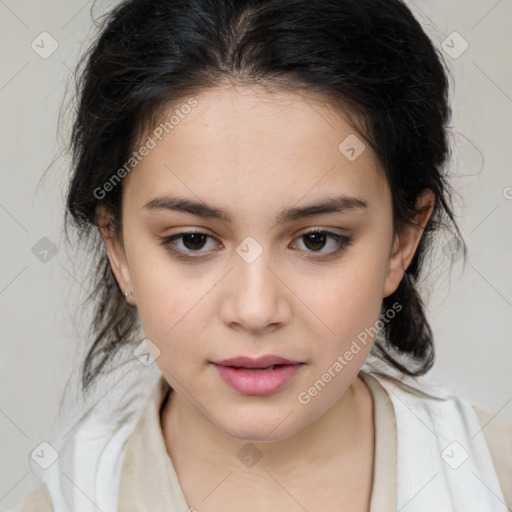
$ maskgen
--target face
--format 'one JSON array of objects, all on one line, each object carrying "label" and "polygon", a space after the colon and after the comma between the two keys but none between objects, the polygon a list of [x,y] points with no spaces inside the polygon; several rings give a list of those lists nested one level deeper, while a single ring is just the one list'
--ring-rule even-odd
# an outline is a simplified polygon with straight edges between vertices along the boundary
[{"label": "face", "polygon": [[[396,289],[421,237],[421,229],[409,228],[399,236],[393,235],[391,196],[383,171],[371,149],[340,114],[318,100],[291,92],[270,93],[256,87],[210,89],[170,108],[166,120],[177,110],[171,129],[154,128],[140,142],[150,148],[123,180],[123,247],[102,231],[113,270],[122,290],[134,290],[128,301],[137,307],[144,333],[159,351],[155,361],[182,406],[190,408],[217,428],[240,440],[273,441],[289,437],[321,417],[342,395],[356,377],[372,345],[383,299]],[[284,357],[253,362],[258,368],[235,369],[264,356]],[[243,355],[248,361],[224,362]],[[433,198],[428,190],[424,201]]]}]

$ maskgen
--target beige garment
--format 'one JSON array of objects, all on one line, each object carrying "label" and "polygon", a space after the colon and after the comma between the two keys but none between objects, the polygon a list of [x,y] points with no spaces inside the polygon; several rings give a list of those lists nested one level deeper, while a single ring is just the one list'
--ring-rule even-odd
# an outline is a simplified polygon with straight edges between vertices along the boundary
[{"label": "beige garment", "polygon": [[[143,411],[127,444],[121,477],[118,503],[120,512],[185,512],[189,510],[171,460],[166,450],[160,420],[160,413],[170,390],[170,388],[162,375],[151,392],[147,405]],[[374,476],[373,481],[370,512],[388,512],[396,510],[396,433],[393,407],[387,393],[375,379],[366,374],[360,374],[372,393],[374,404],[375,444]],[[493,417],[475,407],[482,428],[482,432],[488,444],[507,506],[512,509],[512,423],[497,417]],[[52,512],[53,510],[46,486],[42,484],[25,496],[12,512]]]}]

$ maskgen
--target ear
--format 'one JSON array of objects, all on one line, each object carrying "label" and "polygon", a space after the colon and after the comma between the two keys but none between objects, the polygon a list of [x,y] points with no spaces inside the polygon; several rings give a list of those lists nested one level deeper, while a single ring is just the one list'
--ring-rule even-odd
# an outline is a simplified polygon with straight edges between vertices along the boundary
[{"label": "ear", "polygon": [[[99,205],[97,211],[97,216],[100,233],[105,244],[107,253],[113,273],[122,292],[127,292],[133,290],[130,274],[123,243],[113,232],[110,215],[103,205]],[[133,296],[130,296],[125,298],[129,305],[134,305]]]},{"label": "ear", "polygon": [[414,256],[425,227],[432,213],[435,200],[435,194],[429,189],[425,189],[417,200],[416,206],[419,212],[415,218],[416,225],[409,225],[402,228],[395,236],[390,256],[388,270],[383,291],[383,297],[387,297],[396,291],[402,279],[405,272]]}]

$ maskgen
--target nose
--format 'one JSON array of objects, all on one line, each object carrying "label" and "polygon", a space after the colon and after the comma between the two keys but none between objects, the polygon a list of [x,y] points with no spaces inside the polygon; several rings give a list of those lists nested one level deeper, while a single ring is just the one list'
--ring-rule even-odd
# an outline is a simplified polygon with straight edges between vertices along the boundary
[{"label": "nose", "polygon": [[289,322],[291,315],[291,309],[289,299],[290,292],[278,270],[269,258],[264,257],[265,251],[256,260],[249,263],[237,255],[234,259],[234,267],[226,281],[220,312],[222,320],[228,327],[242,331],[246,331],[252,335],[259,335],[272,331]]}]

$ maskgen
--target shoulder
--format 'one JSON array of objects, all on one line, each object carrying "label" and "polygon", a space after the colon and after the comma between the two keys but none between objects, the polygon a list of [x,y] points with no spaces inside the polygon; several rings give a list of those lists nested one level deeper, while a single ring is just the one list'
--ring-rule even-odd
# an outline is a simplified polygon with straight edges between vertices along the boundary
[{"label": "shoulder", "polygon": [[45,483],[43,483],[31,491],[17,504],[15,508],[10,510],[10,512],[53,512],[53,507],[49,493]]},{"label": "shoulder", "polygon": [[473,406],[483,430],[478,435],[483,434],[487,443],[500,485],[502,489],[507,506],[512,509],[512,423],[500,417],[491,415],[485,411],[475,406]]},{"label": "shoulder", "polygon": [[[468,401],[459,396],[455,395],[448,389],[435,383],[426,377],[419,377],[411,378],[402,376],[398,378],[393,374],[379,372],[371,374],[387,392],[388,398],[393,402],[393,409],[397,407],[402,411],[413,408],[417,416],[427,424],[431,421],[441,421],[446,428],[450,428],[451,422],[455,425],[461,420],[465,423],[469,421],[468,425],[470,438],[487,447],[506,505],[512,510],[512,422],[492,415],[474,406]],[[411,418],[407,413],[401,417]],[[395,422],[398,417],[394,410]],[[406,430],[407,436],[410,431]]]}]

